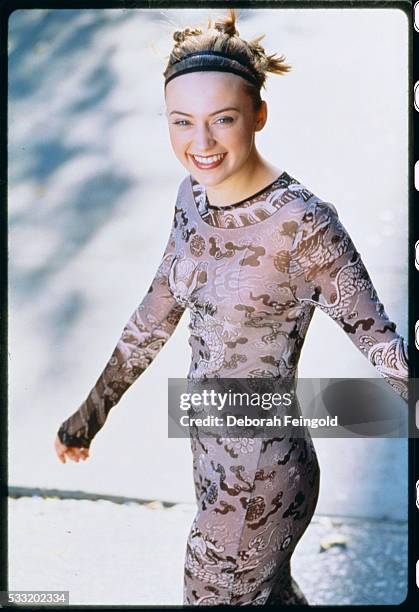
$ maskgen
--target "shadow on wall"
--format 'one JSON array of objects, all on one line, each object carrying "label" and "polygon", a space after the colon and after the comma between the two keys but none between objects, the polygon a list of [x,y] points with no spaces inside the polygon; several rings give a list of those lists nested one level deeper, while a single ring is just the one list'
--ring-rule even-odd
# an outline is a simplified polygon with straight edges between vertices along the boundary
[{"label": "shadow on wall", "polygon": [[[121,197],[133,186],[133,179],[123,168],[113,164],[108,148],[108,130],[122,114],[113,111],[110,96],[117,85],[118,75],[113,73],[111,61],[112,49],[100,43],[100,38],[118,23],[128,18],[127,11],[20,10],[12,14],[9,21],[9,187],[9,222],[11,252],[17,255],[10,259],[9,273],[15,299],[21,302],[45,290],[46,285],[89,243],[102,226],[110,222],[118,212]],[[67,305],[63,299],[65,313],[74,320],[82,301],[69,294]],[[102,138],[98,139],[93,128],[91,140],[86,133],[79,139],[78,124],[96,126],[99,120]]]}]

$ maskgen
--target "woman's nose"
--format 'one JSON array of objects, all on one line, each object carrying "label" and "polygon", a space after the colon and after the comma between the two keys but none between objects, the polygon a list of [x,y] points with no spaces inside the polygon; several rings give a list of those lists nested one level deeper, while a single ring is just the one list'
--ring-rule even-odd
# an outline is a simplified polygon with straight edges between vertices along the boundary
[{"label": "woman's nose", "polygon": [[204,152],[204,150],[208,149],[214,146],[215,142],[215,139],[209,127],[205,125],[197,126],[196,131],[194,136],[195,146],[199,151],[197,152]]}]

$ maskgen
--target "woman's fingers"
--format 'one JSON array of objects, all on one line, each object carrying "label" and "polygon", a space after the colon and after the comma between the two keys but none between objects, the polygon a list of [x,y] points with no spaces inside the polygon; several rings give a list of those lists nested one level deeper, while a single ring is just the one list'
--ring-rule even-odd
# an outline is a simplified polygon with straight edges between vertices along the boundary
[{"label": "woman's fingers", "polygon": [[89,449],[76,447],[69,447],[67,451],[68,455],[73,459],[78,462],[80,459],[84,460],[88,458],[89,456]]},{"label": "woman's fingers", "polygon": [[64,463],[66,462],[65,455],[65,451],[66,447],[63,445],[59,439],[58,435],[57,435],[54,443],[55,449],[58,457],[61,462]]},{"label": "woman's fingers", "polygon": [[79,452],[82,450],[76,447],[69,447],[66,452],[69,457],[73,460],[77,462],[79,461],[81,457],[81,453]]},{"label": "woman's fingers", "polygon": [[85,460],[89,457],[89,449],[85,448],[80,449],[81,452],[80,453],[82,459]]},{"label": "woman's fingers", "polygon": [[61,442],[57,434],[55,441],[55,448],[59,459],[62,463],[66,463],[66,458],[68,458],[78,463],[80,459],[84,460],[89,457],[89,448],[67,446],[61,443]]}]

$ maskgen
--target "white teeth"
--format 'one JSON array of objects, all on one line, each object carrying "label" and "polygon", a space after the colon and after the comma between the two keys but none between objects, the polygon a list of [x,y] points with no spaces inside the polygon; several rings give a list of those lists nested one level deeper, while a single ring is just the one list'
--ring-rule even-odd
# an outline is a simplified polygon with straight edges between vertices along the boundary
[{"label": "white teeth", "polygon": [[217,154],[219,155],[215,155],[208,157],[201,157],[194,155],[192,156],[201,164],[207,164],[209,165],[217,161],[221,160],[224,156],[224,154]]}]

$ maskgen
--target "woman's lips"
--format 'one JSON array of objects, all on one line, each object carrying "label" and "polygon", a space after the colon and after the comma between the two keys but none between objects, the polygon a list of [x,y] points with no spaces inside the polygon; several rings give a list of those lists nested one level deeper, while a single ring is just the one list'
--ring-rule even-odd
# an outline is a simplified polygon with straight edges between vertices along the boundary
[{"label": "woman's lips", "polygon": [[[223,161],[227,153],[223,153],[221,158],[212,162],[213,163],[200,163],[193,155],[189,155],[192,160],[194,164],[197,168],[205,170],[209,169],[213,169],[219,166]],[[210,158],[215,156],[206,156]]]}]

